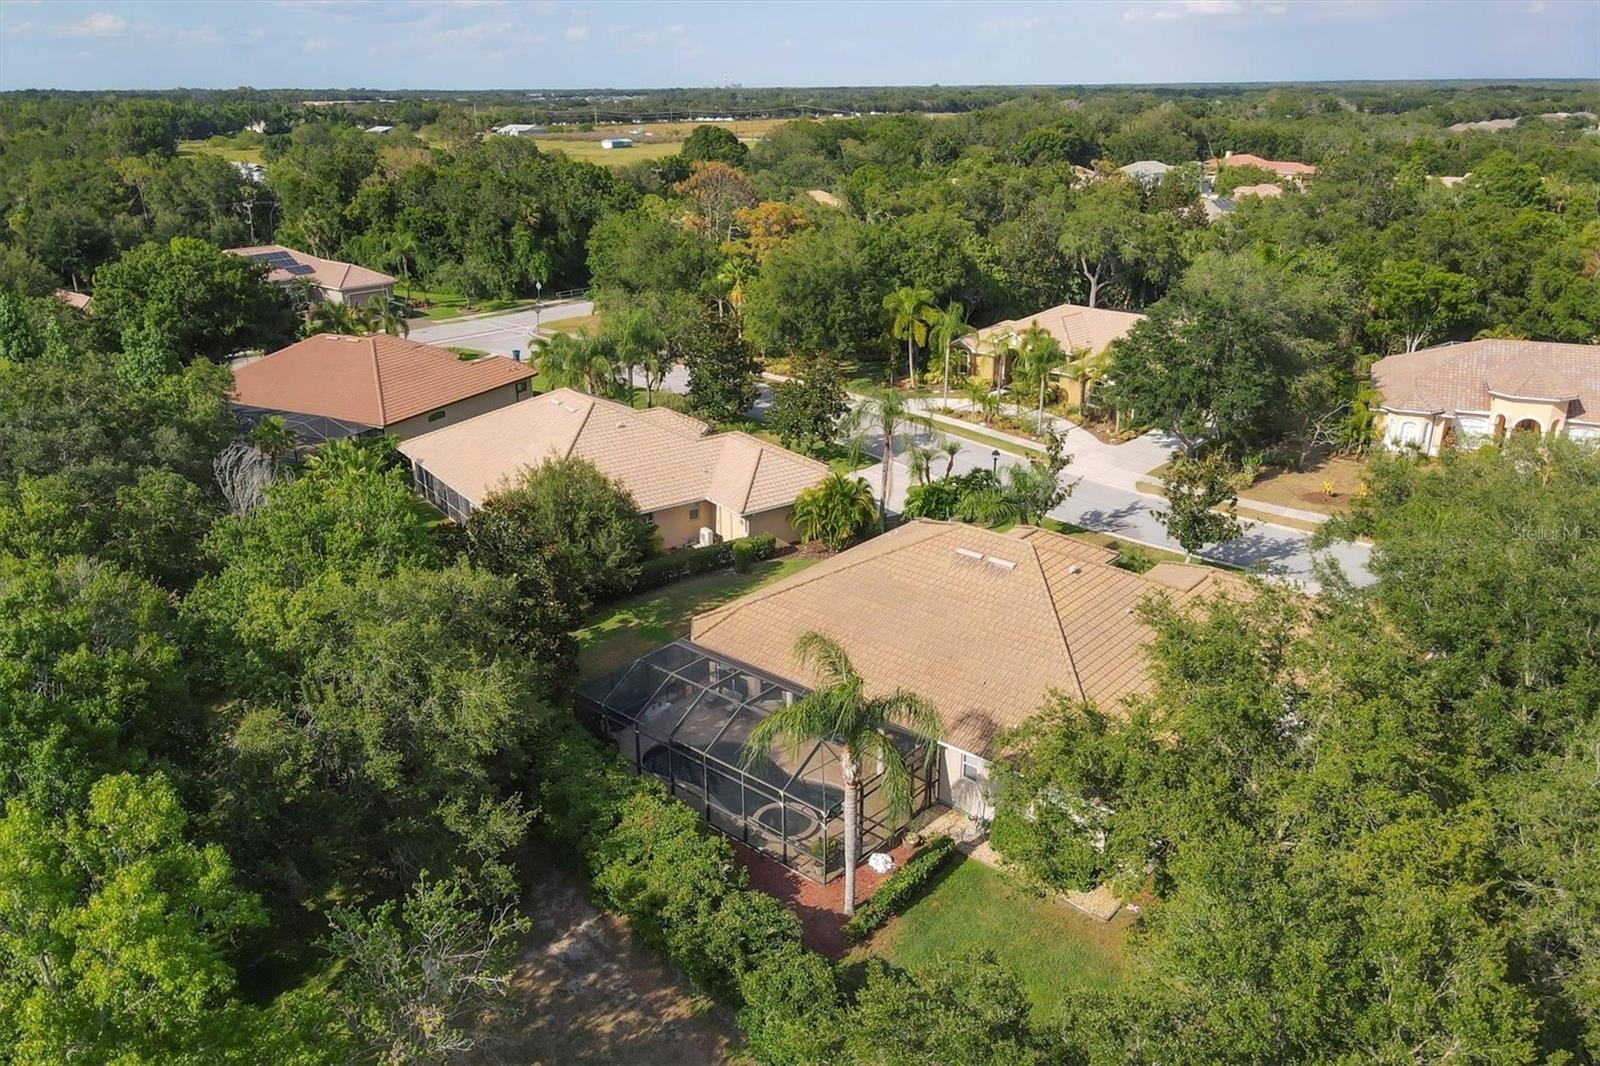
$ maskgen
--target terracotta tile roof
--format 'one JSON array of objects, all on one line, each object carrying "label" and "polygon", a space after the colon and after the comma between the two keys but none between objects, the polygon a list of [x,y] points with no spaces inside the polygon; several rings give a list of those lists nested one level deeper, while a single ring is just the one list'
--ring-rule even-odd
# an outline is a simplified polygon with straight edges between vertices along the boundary
[{"label": "terracotta tile roof", "polygon": [[812,677],[791,655],[796,636],[813,629],[841,642],[873,694],[903,688],[928,698],[940,713],[946,743],[977,755],[990,755],[995,735],[1032,715],[1054,690],[1096,701],[1105,711],[1116,712],[1125,696],[1147,689],[1150,681],[1142,649],[1150,634],[1135,613],[1138,603],[1153,592],[1181,603],[1209,594],[1228,578],[1208,568],[1163,563],[1144,576],[1115,567],[1112,551],[1057,534],[1024,527],[1004,534],[965,524],[918,520],[692,620],[693,642],[774,674],[808,684]]},{"label": "terracotta tile roof", "polygon": [[1313,175],[1318,171],[1316,166],[1296,161],[1271,160],[1250,153],[1230,152],[1224,158],[1208,160],[1207,169],[1216,169],[1222,166],[1240,167],[1253,166],[1277,174],[1281,177]]},{"label": "terracotta tile roof", "polygon": [[1427,412],[1488,411],[1491,393],[1509,398],[1545,400],[1568,405],[1567,417],[1592,421],[1600,417],[1600,346],[1538,341],[1488,339],[1439,346],[1387,357],[1372,365],[1372,380],[1384,399],[1385,408]]},{"label": "terracotta tile roof", "polygon": [[350,336],[319,334],[235,369],[235,401],[243,406],[324,416],[381,428],[534,375],[530,367],[504,357],[494,356],[463,362],[455,352],[389,335]]},{"label": "terracotta tile roof", "polygon": [[72,307],[81,311],[87,311],[91,305],[92,299],[90,295],[64,289],[56,289],[52,292],[55,298]]},{"label": "terracotta tile roof", "polygon": [[970,339],[973,350],[982,351],[997,338],[1009,335],[1019,335],[1036,322],[1056,339],[1068,354],[1084,349],[1093,354],[1099,354],[1113,340],[1123,337],[1145,316],[1139,313],[1089,307],[1066,303],[1021,318],[995,323],[980,330]]},{"label": "terracotta tile roof", "polygon": [[627,489],[643,512],[707,500],[743,515],[792,504],[797,493],[828,475],[828,466],[740,433],[711,434],[709,425],[689,416],[659,408],[642,411],[572,389],[560,389],[405,441],[400,450],[477,506],[503,484],[550,457],[575,456],[586,459]]},{"label": "terracotta tile roof", "polygon": [[310,270],[309,274],[295,275],[283,269],[272,269],[266,276],[267,281],[276,284],[287,282],[298,276],[307,277],[322,289],[343,291],[367,289],[394,284],[396,279],[388,275],[354,264],[325,259],[294,249],[279,245],[264,245],[228,249],[229,253],[249,257],[261,256],[276,253],[288,255]]}]

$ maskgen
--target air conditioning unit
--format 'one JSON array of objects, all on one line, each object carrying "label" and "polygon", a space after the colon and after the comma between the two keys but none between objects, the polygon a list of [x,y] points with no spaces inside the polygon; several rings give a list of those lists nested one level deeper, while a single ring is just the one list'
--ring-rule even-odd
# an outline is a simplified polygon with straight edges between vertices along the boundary
[{"label": "air conditioning unit", "polygon": [[701,527],[699,531],[698,547],[709,547],[715,544],[717,540],[715,532],[712,528],[706,527]]}]

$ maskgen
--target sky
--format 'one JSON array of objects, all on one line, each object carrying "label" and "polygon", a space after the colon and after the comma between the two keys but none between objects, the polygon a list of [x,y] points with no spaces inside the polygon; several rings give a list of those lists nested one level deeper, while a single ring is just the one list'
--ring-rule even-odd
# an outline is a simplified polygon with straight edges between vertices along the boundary
[{"label": "sky", "polygon": [[1600,0],[1083,0],[1079,2],[770,2],[499,0],[255,0],[251,2],[109,2],[105,0],[0,0],[0,88],[121,89],[259,87],[438,89],[861,85],[1084,84],[1464,78],[1600,78]]}]

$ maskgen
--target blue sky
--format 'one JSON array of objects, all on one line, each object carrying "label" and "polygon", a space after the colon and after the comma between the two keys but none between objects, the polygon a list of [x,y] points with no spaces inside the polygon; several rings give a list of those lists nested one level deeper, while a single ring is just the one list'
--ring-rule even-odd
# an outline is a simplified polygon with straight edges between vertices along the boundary
[{"label": "blue sky", "polygon": [[730,81],[746,85],[1027,84],[1433,78],[1600,77],[1600,0],[1348,0],[1086,0],[1080,3],[966,2],[568,2],[553,0],[266,0],[204,3],[0,0],[0,88],[345,87],[456,89],[703,86]]}]

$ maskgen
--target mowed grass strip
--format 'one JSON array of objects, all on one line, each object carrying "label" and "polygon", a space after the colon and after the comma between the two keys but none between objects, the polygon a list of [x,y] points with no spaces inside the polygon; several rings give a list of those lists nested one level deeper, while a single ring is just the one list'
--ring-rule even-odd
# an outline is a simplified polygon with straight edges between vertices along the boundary
[{"label": "mowed grass strip", "polygon": [[889,921],[865,946],[848,956],[846,965],[860,965],[875,957],[904,970],[953,965],[958,957],[987,948],[1022,982],[1036,1021],[1047,1023],[1058,1018],[1068,997],[1086,990],[1111,988],[1123,979],[1126,967],[1123,951],[1127,920],[1101,923],[1061,903],[1026,892],[1011,876],[970,859],[957,858],[933,887],[901,915]]},{"label": "mowed grass strip", "polygon": [[580,675],[585,678],[600,676],[625,665],[640,655],[688,634],[691,617],[723,604],[764,585],[805,569],[818,560],[794,557],[756,562],[748,573],[740,574],[730,569],[690,578],[607,605],[574,634],[579,644],[578,663]]}]

